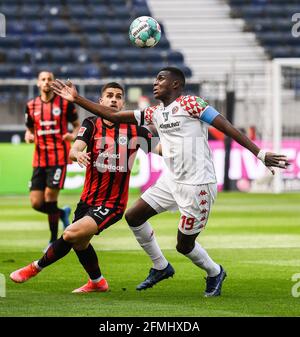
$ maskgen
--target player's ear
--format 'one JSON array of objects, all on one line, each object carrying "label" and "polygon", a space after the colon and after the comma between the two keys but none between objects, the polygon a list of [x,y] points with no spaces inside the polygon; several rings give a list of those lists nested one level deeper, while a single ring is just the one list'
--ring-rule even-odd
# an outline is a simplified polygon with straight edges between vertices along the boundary
[{"label": "player's ear", "polygon": [[103,100],[101,96],[98,101],[100,103],[98,104],[103,104]]},{"label": "player's ear", "polygon": [[173,88],[176,89],[180,86],[180,81],[178,80],[174,80],[173,83]]}]

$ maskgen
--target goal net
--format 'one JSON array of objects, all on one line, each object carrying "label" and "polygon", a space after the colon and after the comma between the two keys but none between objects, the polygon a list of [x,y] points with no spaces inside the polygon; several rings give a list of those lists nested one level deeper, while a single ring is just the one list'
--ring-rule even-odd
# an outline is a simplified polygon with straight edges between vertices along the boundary
[{"label": "goal net", "polygon": [[267,113],[268,119],[271,119],[271,129],[269,142],[270,146],[267,144],[264,145],[274,152],[287,155],[291,163],[290,167],[286,170],[277,169],[275,175],[272,179],[269,188],[276,193],[292,191],[300,191],[300,58],[274,59],[271,64],[270,69],[268,97],[267,98]]}]

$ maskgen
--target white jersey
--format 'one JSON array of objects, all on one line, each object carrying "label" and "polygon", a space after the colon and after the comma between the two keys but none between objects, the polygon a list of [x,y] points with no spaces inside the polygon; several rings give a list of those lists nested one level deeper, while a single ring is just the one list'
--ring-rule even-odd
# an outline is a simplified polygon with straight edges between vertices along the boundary
[{"label": "white jersey", "polygon": [[163,157],[170,172],[170,178],[174,181],[178,183],[194,185],[216,183],[216,176],[211,153],[208,143],[208,126],[205,122],[209,123],[218,113],[212,108],[200,97],[187,95],[179,97],[168,106],[162,104],[152,107],[147,108],[143,111],[135,110],[135,117],[139,125],[148,124],[153,123],[158,132],[162,146],[162,151]]}]

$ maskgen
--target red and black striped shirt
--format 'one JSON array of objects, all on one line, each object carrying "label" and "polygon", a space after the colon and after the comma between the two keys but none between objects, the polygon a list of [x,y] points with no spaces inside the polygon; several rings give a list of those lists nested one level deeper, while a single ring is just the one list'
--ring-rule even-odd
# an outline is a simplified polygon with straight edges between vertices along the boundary
[{"label": "red and black striped shirt", "polygon": [[127,204],[130,173],[137,151],[140,147],[146,152],[150,151],[152,134],[145,128],[129,124],[107,125],[103,119],[98,117],[89,117],[83,121],[82,125],[78,133],[77,139],[84,141],[87,145],[87,152],[91,152],[91,158],[90,163],[87,167],[85,181],[83,191],[81,197],[81,201],[92,206],[97,206],[102,205],[106,207],[125,209]]},{"label": "red and black striped shirt", "polygon": [[29,101],[26,106],[25,117],[27,128],[34,128],[35,144],[35,148],[33,160],[33,167],[43,167],[65,165],[68,163],[68,155],[70,148],[70,143],[62,139],[63,135],[68,132],[68,122],[73,122],[78,119],[75,105],[63,99],[59,95],[55,95],[49,102],[43,102],[40,96],[37,97]]}]

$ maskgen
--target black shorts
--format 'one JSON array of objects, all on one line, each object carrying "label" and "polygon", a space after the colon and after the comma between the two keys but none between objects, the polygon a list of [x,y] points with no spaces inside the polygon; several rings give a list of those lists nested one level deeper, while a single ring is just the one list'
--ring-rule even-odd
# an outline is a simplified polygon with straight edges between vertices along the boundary
[{"label": "black shorts", "polygon": [[66,170],[67,166],[65,165],[63,166],[58,166],[38,167],[34,167],[32,177],[30,183],[29,182],[30,191],[37,190],[43,190],[47,187],[54,189],[63,189],[64,184],[66,176]]},{"label": "black shorts", "polygon": [[98,227],[98,231],[97,235],[102,231],[118,221],[123,217],[124,210],[119,208],[110,208],[102,206],[91,206],[81,201],[77,205],[77,207],[74,213],[73,223],[79,220],[85,216],[89,216],[93,218],[97,224]]}]

